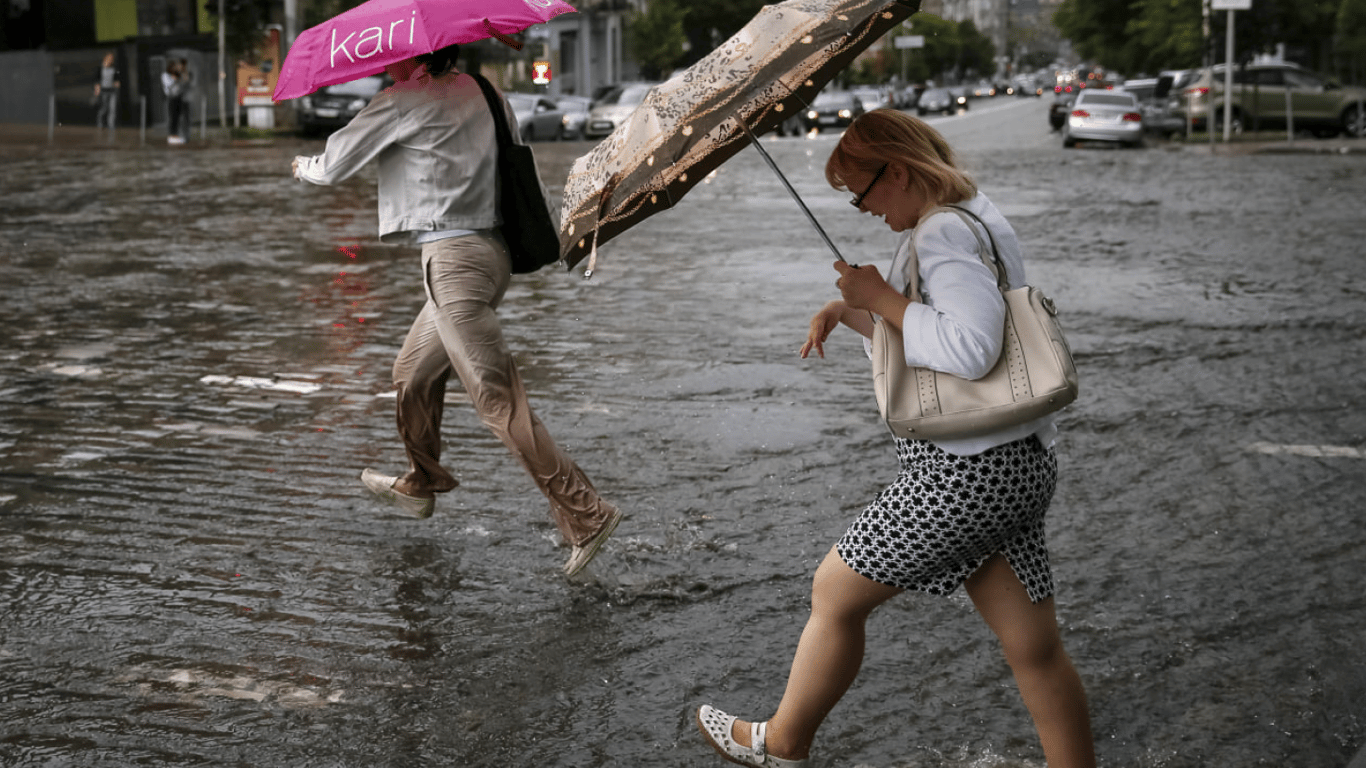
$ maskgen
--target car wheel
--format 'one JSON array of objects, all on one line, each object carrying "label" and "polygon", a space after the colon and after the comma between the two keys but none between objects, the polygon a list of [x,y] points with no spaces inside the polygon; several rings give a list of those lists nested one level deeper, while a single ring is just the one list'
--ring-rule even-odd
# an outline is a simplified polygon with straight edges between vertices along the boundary
[{"label": "car wheel", "polygon": [[1063,148],[1068,149],[1076,147],[1076,140],[1069,136],[1065,134],[1063,138]]},{"label": "car wheel", "polygon": [[1341,119],[1344,133],[1350,137],[1360,138],[1366,135],[1366,125],[1364,125],[1362,105],[1358,103],[1346,109],[1343,113]]}]

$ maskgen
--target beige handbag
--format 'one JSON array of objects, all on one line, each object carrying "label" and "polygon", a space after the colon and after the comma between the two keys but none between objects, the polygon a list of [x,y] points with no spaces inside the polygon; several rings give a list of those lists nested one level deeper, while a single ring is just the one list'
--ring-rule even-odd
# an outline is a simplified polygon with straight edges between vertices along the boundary
[{"label": "beige handbag", "polygon": [[[1006,303],[1005,338],[1000,358],[990,372],[981,379],[970,380],[925,368],[910,368],[905,361],[902,334],[875,316],[872,359],[875,393],[880,413],[893,434],[901,438],[937,440],[977,437],[1031,421],[1060,409],[1077,399],[1079,379],[1052,301],[1032,286],[1008,290],[1006,271],[989,230],[979,217],[955,205],[937,209],[957,213],[977,237],[982,258],[996,277]],[[918,261],[907,270],[911,276],[906,295],[918,298]],[[988,246],[971,220],[978,221],[991,239],[991,259],[987,258]],[[916,258],[913,239],[908,248],[912,259]]]}]

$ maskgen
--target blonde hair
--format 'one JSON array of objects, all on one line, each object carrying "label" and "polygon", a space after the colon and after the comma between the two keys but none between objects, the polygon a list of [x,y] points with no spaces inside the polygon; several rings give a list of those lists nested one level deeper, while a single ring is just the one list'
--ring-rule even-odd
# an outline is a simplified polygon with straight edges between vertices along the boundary
[{"label": "blonde hair", "polygon": [[932,205],[956,203],[972,199],[977,193],[976,185],[966,173],[957,167],[953,150],[941,134],[922,120],[893,109],[877,109],[860,116],[847,128],[827,162],[825,172],[827,181],[836,189],[848,189],[845,179],[852,173],[873,174],[886,163],[900,165],[907,169],[911,183],[922,197]]}]

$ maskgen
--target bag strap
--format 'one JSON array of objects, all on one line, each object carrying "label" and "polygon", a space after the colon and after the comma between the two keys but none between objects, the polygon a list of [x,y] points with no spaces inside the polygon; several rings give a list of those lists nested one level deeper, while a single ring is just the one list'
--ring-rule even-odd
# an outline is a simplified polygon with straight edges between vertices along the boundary
[{"label": "bag strap", "polygon": [[[991,230],[981,218],[967,209],[957,205],[947,205],[931,208],[922,215],[922,221],[928,216],[938,212],[950,212],[958,215],[977,239],[979,247],[979,255],[995,279],[999,290],[1004,294],[1009,288],[1005,265]],[[908,253],[915,263],[906,265],[912,267],[906,288],[902,295],[919,295],[919,284],[918,261],[913,232],[908,244]],[[985,240],[981,233],[973,224],[973,220],[988,234]]]},{"label": "bag strap", "polygon": [[502,100],[488,80],[478,73],[471,73],[471,76],[479,86],[491,111],[495,125],[498,146],[501,148],[512,144],[511,132],[507,119],[506,113],[502,106]]}]

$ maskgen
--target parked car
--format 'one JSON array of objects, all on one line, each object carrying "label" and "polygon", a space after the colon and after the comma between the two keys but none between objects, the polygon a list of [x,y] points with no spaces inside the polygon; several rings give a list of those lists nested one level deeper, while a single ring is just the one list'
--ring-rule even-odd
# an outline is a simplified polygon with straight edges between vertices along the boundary
[{"label": "parked car", "polygon": [[584,138],[595,139],[607,136],[630,115],[658,82],[628,82],[609,87],[594,103],[582,131]]},{"label": "parked car", "polygon": [[865,112],[862,102],[849,91],[826,91],[817,95],[804,115],[804,127],[807,131],[831,128],[844,128],[849,126],[853,120]]},{"label": "parked car", "polygon": [[968,100],[966,95],[947,88],[929,88],[922,93],[917,104],[917,112],[921,117],[933,112],[941,112],[947,115],[955,114],[960,108],[968,109]]},{"label": "parked car", "polygon": [[[1228,101],[1231,111],[1231,127],[1233,131],[1285,128],[1287,93],[1289,97],[1294,127],[1310,130],[1321,137],[1343,133],[1356,137],[1364,136],[1362,103],[1366,98],[1366,88],[1345,87],[1292,63],[1264,63],[1235,68],[1233,74],[1234,89]],[[1220,65],[1201,71],[1182,89],[1186,99],[1179,109],[1183,119],[1188,115],[1196,129],[1203,129],[1208,118],[1212,101],[1217,128],[1222,126],[1225,97],[1223,90],[1226,67]]]},{"label": "parked car", "polygon": [[1141,146],[1143,138],[1143,120],[1137,100],[1133,94],[1120,90],[1111,90],[1088,88],[1078,94],[1067,117],[1063,130],[1063,147],[1071,148],[1079,141],[1099,141],[1116,142],[1128,146]]},{"label": "parked car", "polygon": [[561,131],[561,137],[566,140],[577,140],[583,137],[583,129],[589,115],[591,106],[591,99],[584,96],[567,95],[556,98],[556,103],[563,115]]},{"label": "parked car", "polygon": [[382,90],[393,82],[385,75],[376,75],[349,82],[324,87],[312,94],[300,98],[298,102],[298,118],[301,131],[306,135],[315,136],[344,126]]},{"label": "parked car", "polygon": [[558,140],[561,136],[563,125],[563,113],[552,99],[535,94],[507,93],[506,97],[515,114],[520,135],[524,143],[540,140]]},{"label": "parked car", "polygon": [[1144,130],[1165,138],[1184,131],[1184,117],[1172,111],[1170,95],[1175,78],[1170,73],[1157,78],[1126,80],[1120,88],[1125,92],[1132,93],[1138,102],[1143,119]]}]

